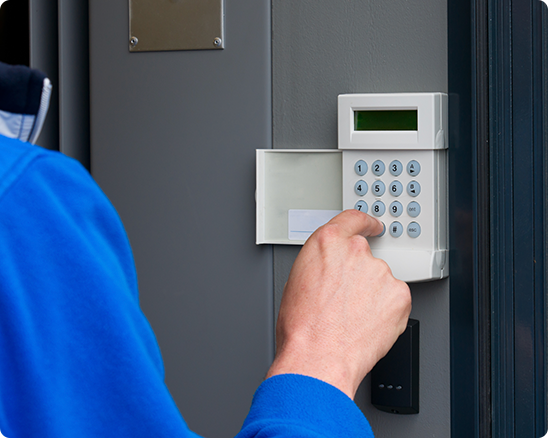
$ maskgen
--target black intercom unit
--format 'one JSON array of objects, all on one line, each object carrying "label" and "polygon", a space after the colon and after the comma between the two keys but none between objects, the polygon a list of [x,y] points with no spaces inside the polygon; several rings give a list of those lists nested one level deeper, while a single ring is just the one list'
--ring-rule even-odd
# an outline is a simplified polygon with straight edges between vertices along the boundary
[{"label": "black intercom unit", "polygon": [[371,372],[371,403],[379,410],[397,414],[419,414],[419,320],[409,319],[406,330],[398,339],[392,348],[384,358],[380,360]]}]

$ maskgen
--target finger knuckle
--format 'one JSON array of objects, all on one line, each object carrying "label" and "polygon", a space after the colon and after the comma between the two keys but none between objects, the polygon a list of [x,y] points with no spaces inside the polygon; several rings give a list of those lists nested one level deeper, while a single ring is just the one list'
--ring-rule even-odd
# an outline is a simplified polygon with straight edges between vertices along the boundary
[{"label": "finger knuckle", "polygon": [[335,241],[339,238],[340,230],[336,224],[331,224],[329,223],[324,225],[317,230],[315,234],[315,238],[321,246],[328,246],[332,245],[334,241]]}]

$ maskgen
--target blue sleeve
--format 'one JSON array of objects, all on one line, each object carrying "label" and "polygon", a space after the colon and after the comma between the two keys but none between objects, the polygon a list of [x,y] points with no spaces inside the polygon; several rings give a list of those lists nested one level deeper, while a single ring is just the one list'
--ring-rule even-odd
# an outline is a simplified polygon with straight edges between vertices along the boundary
[{"label": "blue sleeve", "polygon": [[139,307],[136,276],[130,246],[116,212],[86,171],[78,163],[59,154],[1,137],[0,142],[0,432],[9,438],[26,437],[196,437],[187,427],[165,385],[162,359],[153,332]]},{"label": "blue sleeve", "polygon": [[[165,385],[161,355],[153,333],[139,306],[136,275],[130,247],[122,225],[114,209],[86,171],[76,162],[64,156],[0,136],[0,432],[7,437],[73,438],[112,437],[198,438],[187,427]],[[371,429],[360,411],[346,395],[326,383],[305,376],[285,375],[268,379],[257,389],[251,409],[238,438],[291,437],[295,438],[372,437]]]},{"label": "blue sleeve", "polygon": [[280,437],[303,438],[373,438],[373,433],[368,422],[360,410],[348,396],[336,388],[322,381],[302,375],[284,374],[267,379],[256,391],[250,411],[245,421],[241,431],[236,438],[271,438]]}]

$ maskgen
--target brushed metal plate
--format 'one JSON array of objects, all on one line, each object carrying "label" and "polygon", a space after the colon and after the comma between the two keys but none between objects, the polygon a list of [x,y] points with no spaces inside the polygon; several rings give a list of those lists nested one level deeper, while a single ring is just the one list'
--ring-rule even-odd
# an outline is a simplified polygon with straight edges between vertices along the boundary
[{"label": "brushed metal plate", "polygon": [[224,49],[224,0],[129,0],[129,20],[130,24],[129,47],[130,52],[147,51],[191,50]]}]

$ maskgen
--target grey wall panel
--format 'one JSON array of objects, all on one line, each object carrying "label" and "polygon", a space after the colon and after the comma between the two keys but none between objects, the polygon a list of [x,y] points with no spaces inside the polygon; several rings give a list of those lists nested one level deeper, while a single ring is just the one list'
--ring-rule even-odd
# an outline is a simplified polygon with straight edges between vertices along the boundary
[{"label": "grey wall panel", "polygon": [[141,291],[141,304],[157,335],[165,362],[167,384],[190,427],[209,437],[225,437],[237,433],[247,412],[253,392],[261,381],[272,359],[273,341],[272,249],[255,245],[254,149],[271,147],[270,2],[254,0],[230,0],[226,8],[226,49],[219,51],[203,51],[128,53],[128,2],[90,1],[91,153],[91,172],[117,208],[127,228],[135,255]]},{"label": "grey wall panel", "polygon": [[[369,0],[278,0],[273,3],[273,148],[337,148],[337,95],[342,93],[365,92],[394,92],[447,91],[447,13],[445,0],[425,0],[418,2],[399,0],[384,2]],[[420,415],[399,416],[380,412],[369,404],[370,394],[367,378],[355,399],[370,421],[378,437],[391,437],[422,438],[426,436],[450,437],[450,392],[449,286],[447,280],[429,283],[412,285],[413,305],[412,317],[420,320],[421,326],[420,350],[421,370]],[[276,310],[292,263],[298,252],[297,248],[276,247],[274,251]]]}]

